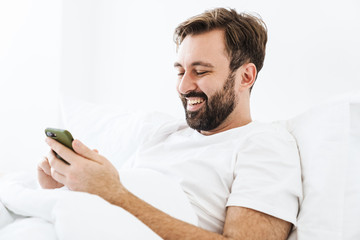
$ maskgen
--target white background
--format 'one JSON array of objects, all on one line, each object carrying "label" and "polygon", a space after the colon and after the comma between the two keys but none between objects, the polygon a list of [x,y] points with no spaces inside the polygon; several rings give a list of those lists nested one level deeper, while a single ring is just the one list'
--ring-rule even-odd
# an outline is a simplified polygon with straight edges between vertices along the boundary
[{"label": "white background", "polygon": [[311,107],[337,95],[360,89],[359,57],[360,53],[360,4],[356,0],[328,1],[305,0],[301,1],[280,0],[276,1],[260,0],[245,1],[237,0],[222,1],[206,0],[197,1],[191,0],[174,1],[166,0],[151,1],[89,0],[0,0],[0,172],[19,170],[35,171],[36,164],[47,151],[44,141],[44,128],[49,126],[56,127],[60,125],[59,118],[58,95],[66,94],[97,103],[116,104],[127,109],[152,109],[183,117],[183,110],[175,92],[176,75],[173,66],[176,56],[173,31],[177,24],[189,17],[214,7],[231,7],[241,11],[259,14],[267,24],[269,38],[264,66],[254,86],[251,103],[253,119],[267,121],[291,118]]}]

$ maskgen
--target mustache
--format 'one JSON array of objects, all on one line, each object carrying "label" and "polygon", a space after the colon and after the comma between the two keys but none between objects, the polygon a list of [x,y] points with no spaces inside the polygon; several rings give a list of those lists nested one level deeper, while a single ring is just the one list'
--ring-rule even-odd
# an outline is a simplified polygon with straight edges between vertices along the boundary
[{"label": "mustache", "polygon": [[207,95],[205,93],[201,92],[192,91],[190,92],[189,92],[185,94],[180,94],[181,98],[182,98],[185,99],[183,98],[195,97],[199,97],[204,99],[207,100]]}]

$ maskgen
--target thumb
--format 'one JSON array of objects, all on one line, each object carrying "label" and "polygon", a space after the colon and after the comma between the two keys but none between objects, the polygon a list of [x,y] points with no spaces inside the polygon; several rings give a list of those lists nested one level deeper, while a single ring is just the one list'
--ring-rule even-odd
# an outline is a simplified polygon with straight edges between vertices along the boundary
[{"label": "thumb", "polygon": [[72,142],[72,146],[75,152],[83,157],[97,162],[101,162],[101,160],[100,156],[97,152],[90,149],[79,140],[77,139],[76,139]]}]

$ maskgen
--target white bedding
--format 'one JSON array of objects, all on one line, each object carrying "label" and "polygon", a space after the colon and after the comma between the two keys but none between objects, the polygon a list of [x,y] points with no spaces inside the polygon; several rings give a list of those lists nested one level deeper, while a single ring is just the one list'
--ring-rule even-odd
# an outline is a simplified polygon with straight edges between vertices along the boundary
[{"label": "white bedding", "polygon": [[[69,191],[65,188],[50,190],[40,189],[34,178],[25,174],[14,174],[3,177],[0,181],[0,239],[4,240],[9,239],[45,239],[49,240],[56,239],[153,239],[160,239],[155,233],[129,213],[119,207],[110,204],[98,196],[85,193]],[[120,176],[123,183],[133,193],[159,209],[179,219],[197,225],[197,219],[188,200],[178,184],[158,173],[148,170],[137,170],[135,171],[121,171]]]}]

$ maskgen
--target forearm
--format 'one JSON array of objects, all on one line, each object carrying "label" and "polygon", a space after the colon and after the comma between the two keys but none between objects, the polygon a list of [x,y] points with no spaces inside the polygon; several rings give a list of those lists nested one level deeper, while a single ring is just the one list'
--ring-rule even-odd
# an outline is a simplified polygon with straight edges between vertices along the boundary
[{"label": "forearm", "polygon": [[228,239],[221,235],[211,232],[205,230],[177,219],[159,210],[135,196],[131,193],[125,189],[117,194],[117,198],[112,199],[112,204],[116,205],[121,207],[136,217],[156,233],[163,239],[177,239],[198,239]]}]

